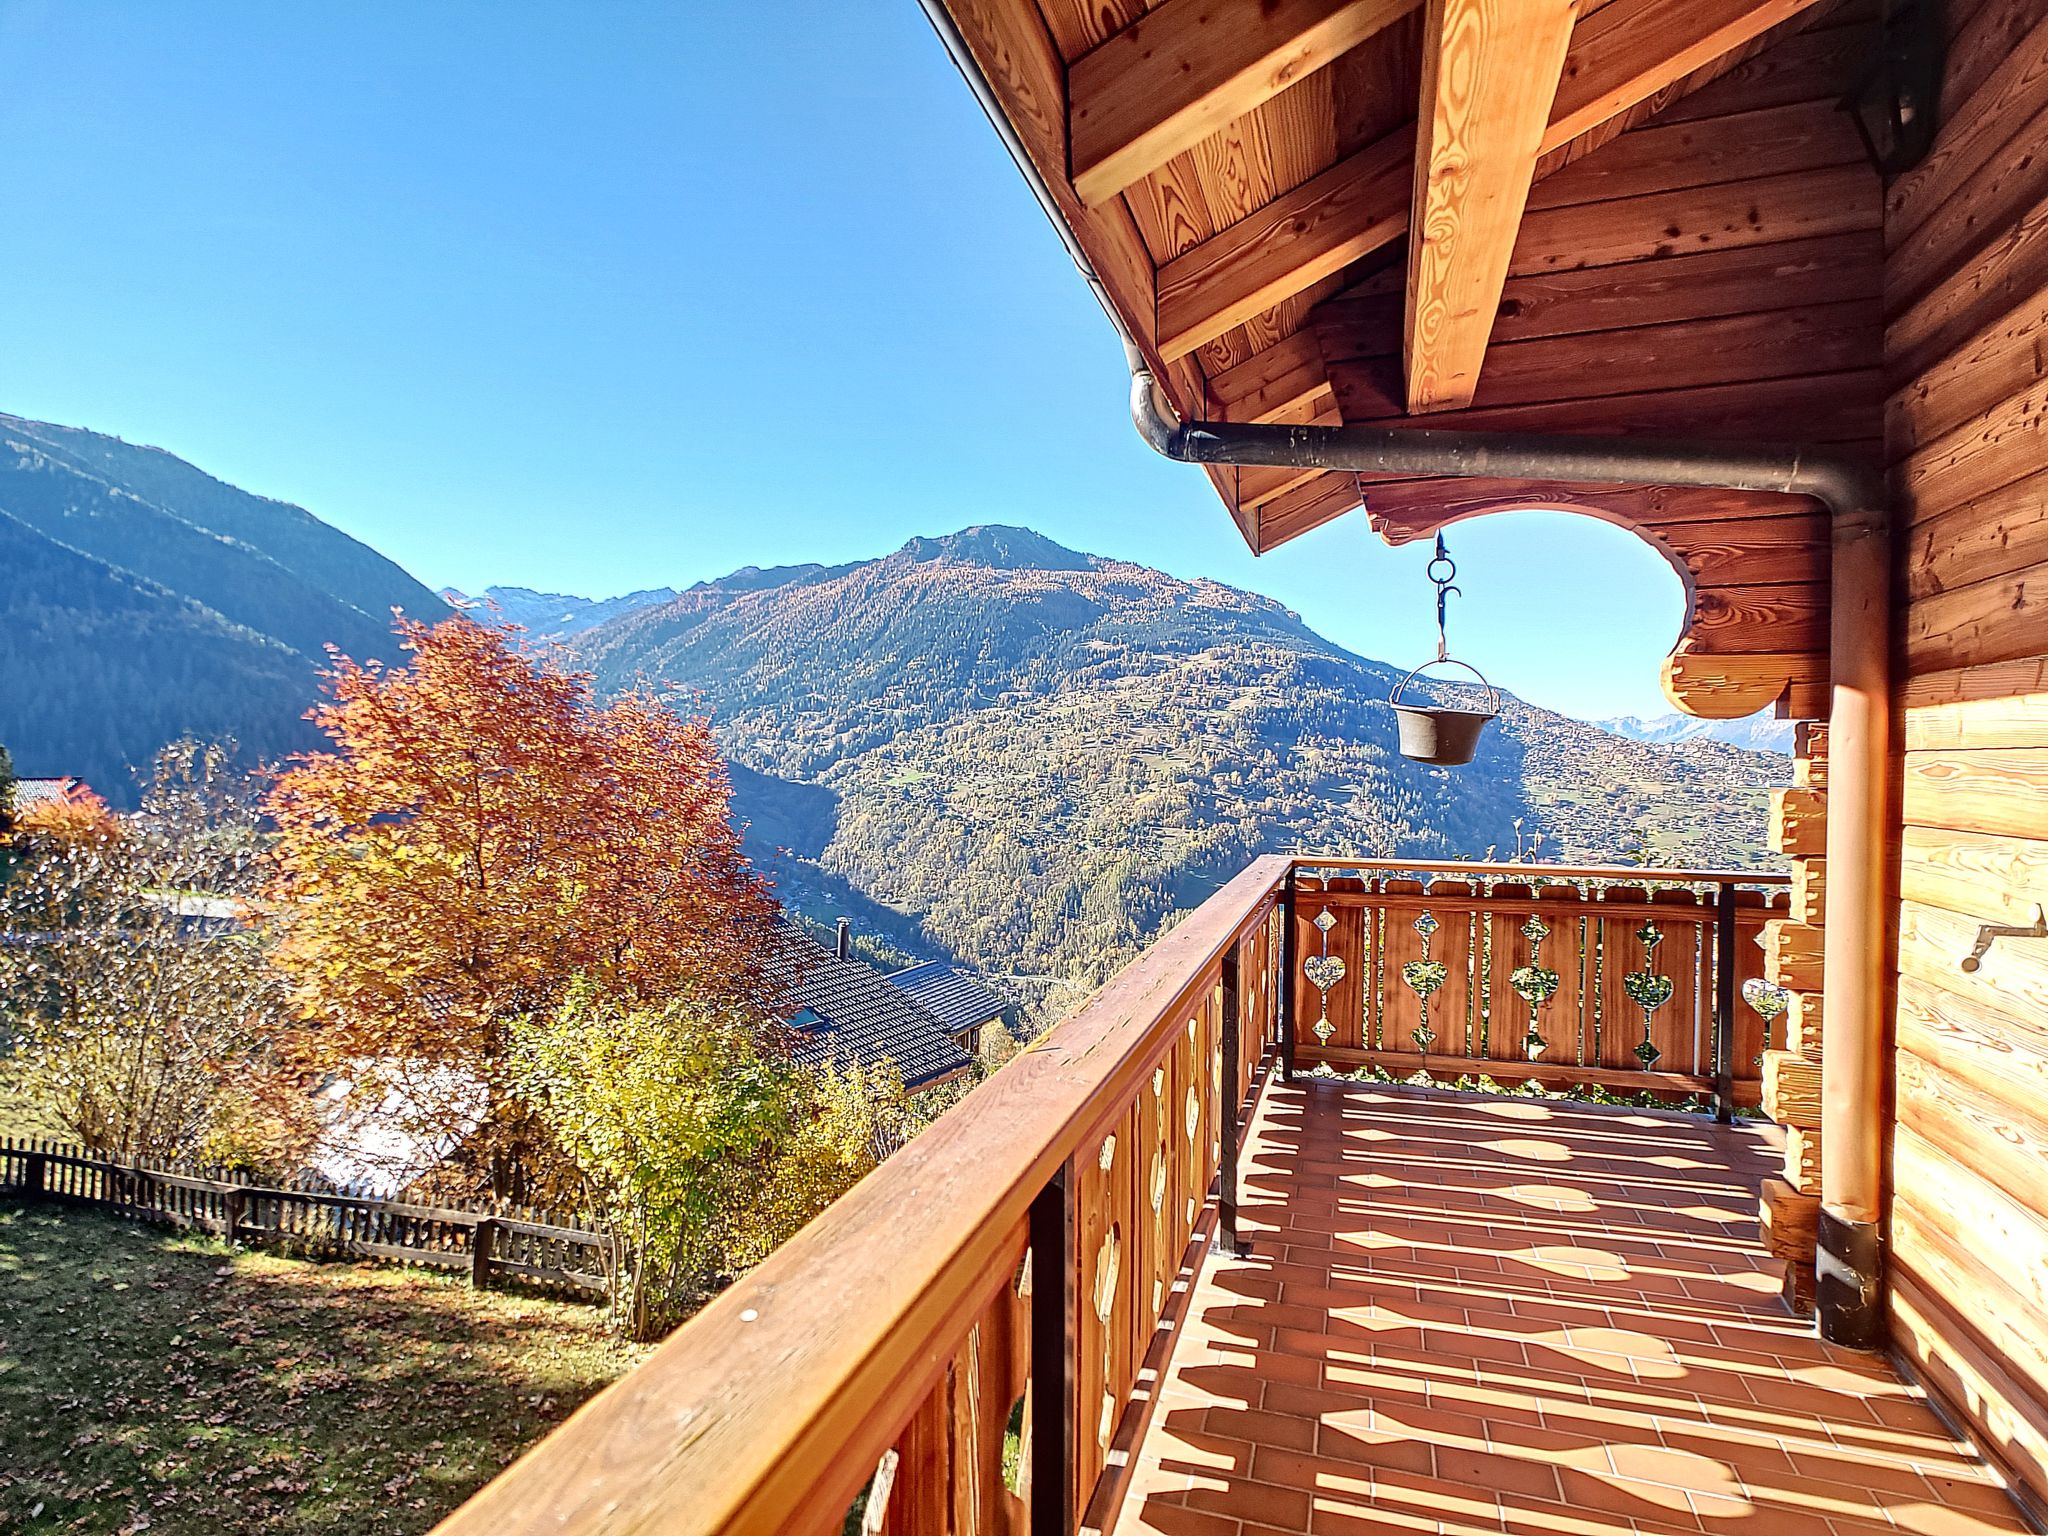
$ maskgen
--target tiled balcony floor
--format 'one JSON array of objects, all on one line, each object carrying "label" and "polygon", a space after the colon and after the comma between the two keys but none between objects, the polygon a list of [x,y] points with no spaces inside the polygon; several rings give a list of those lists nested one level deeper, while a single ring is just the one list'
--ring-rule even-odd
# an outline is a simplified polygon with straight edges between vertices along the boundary
[{"label": "tiled balcony floor", "polygon": [[2027,1531],[1996,1480],[1878,1358],[1823,1345],[1779,1300],[1778,1267],[1757,1246],[1755,1185],[1776,1163],[1762,1132],[1681,1117],[1309,1082],[1270,1089],[1245,1151],[1242,1217],[1251,1257],[1206,1260],[1115,1530],[1169,1536],[1392,1536],[1396,1533],[1739,1533],[1743,1536],[1847,1536]]}]

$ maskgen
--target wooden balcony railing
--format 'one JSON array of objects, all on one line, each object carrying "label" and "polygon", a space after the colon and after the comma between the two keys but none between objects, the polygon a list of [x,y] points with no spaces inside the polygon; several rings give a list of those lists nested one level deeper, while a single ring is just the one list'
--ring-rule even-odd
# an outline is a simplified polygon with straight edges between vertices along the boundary
[{"label": "wooden balcony railing", "polygon": [[[1654,914],[1675,954],[1690,942],[1693,968],[1671,982],[1691,1023],[1662,1037],[1685,1065],[1660,1074],[1687,1091],[1712,1078],[1713,1030],[1700,1037],[1701,976],[1737,972],[1699,958],[1760,912],[1759,900],[1680,901],[1599,882],[1680,879],[1719,891],[1748,875],[1458,865],[1464,884],[1408,888],[1390,874],[1417,866],[1267,856],[1252,864],[1070,1015],[444,1522],[442,1536],[622,1533],[839,1533],[865,1489],[862,1530],[904,1536],[1060,1536],[1110,1523],[1201,1243],[1233,1244],[1236,1139],[1268,1065],[1346,1057],[1405,1066],[1407,1053],[1380,1048],[1413,1025],[1385,978],[1408,960],[1414,917],[1425,904],[1438,922],[1429,957],[1446,971],[1430,998],[1431,1066],[1508,1060],[1491,1056],[1502,1028],[1519,1038],[1527,1013],[1498,1013],[1494,971],[1523,963],[1509,931],[1533,908],[1568,942],[1540,958],[1559,974],[1556,1046],[1595,1063],[1556,1080],[1608,1073],[1619,1042],[1562,1020],[1588,996],[1603,1007],[1613,958],[1636,959],[1619,927]],[[1323,1012],[1303,965],[1323,950],[1323,907],[1352,991],[1331,987],[1327,1042],[1312,1033]],[[1525,888],[1538,875],[1591,883],[1554,894]]]},{"label": "wooden balcony railing", "polygon": [[1746,872],[1327,859],[1301,861],[1294,873],[1294,941],[1305,966],[1324,953],[1339,961],[1327,995],[1306,979],[1295,990],[1292,1022],[1298,1063],[1347,1070],[1370,1064],[1404,1077],[1422,1069],[1435,1077],[1480,1076],[1557,1088],[1592,1086],[1673,1096],[1712,1095],[1723,1115],[1760,1097],[1761,1057],[1784,997],[1766,982],[1758,937],[1766,920],[1785,916],[1787,876]]}]

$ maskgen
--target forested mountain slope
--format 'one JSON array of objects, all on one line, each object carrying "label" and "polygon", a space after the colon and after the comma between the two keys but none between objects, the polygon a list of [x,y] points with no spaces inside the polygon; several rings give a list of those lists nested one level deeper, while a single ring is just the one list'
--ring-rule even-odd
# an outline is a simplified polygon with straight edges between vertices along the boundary
[{"label": "forested mountain slope", "polygon": [[1398,673],[1334,647],[1269,598],[1068,550],[1023,529],[979,528],[910,543],[885,559],[734,589],[713,582],[596,628],[573,643],[606,691],[644,681],[701,698],[730,754],[771,779],[742,779],[742,811],[775,817],[775,778],[828,788],[834,798],[830,836],[812,836],[816,869],[919,919],[932,940],[987,967],[1098,977],[1258,852],[1284,848],[1438,857],[1504,855],[1541,834],[1543,857],[1608,860],[1650,848],[1660,859],[1737,864],[1763,862],[1765,787],[1785,778],[1785,761],[1703,740],[1670,747],[1636,743],[1510,698],[1470,768],[1433,771],[1397,757],[1386,697]]},{"label": "forested mountain slope", "polygon": [[432,619],[450,611],[442,600],[386,558],[299,508],[237,490],[165,452],[82,430],[0,415],[0,733],[22,774],[78,774],[118,803],[133,794],[133,769],[180,733],[236,737],[252,757],[271,757],[313,744],[301,716],[315,696],[315,673],[330,643],[359,658],[394,655],[391,608]]}]

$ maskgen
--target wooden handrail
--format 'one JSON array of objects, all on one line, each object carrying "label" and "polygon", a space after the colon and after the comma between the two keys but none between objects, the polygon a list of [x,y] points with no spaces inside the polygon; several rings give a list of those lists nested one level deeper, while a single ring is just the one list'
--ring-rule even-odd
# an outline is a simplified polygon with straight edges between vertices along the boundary
[{"label": "wooden handrail", "polygon": [[594,1399],[438,1527],[443,1536],[715,1532],[727,1536],[832,1530],[941,1371],[979,1310],[1009,1278],[1009,1246],[1038,1194],[1133,1100],[1156,1055],[1223,954],[1266,920],[1291,863],[1279,855],[1258,858],[1097,993],[672,1336],[648,1361]]}]

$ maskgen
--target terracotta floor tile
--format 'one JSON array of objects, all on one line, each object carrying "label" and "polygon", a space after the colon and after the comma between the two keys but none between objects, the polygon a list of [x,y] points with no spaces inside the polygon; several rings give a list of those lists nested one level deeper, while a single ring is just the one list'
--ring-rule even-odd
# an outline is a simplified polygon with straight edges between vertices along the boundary
[{"label": "terracotta floor tile", "polygon": [[1782,1308],[1777,1267],[1755,1242],[1755,1188],[1777,1163],[1756,1127],[1723,1128],[1686,1117],[1309,1081],[1269,1091],[1244,1151],[1243,1230],[1253,1236],[1250,1259],[1207,1258],[1161,1392],[1162,1410],[1141,1444],[1115,1536],[1538,1536],[2005,1536],[2026,1530],[1995,1480],[1880,1360],[1824,1344]]}]

